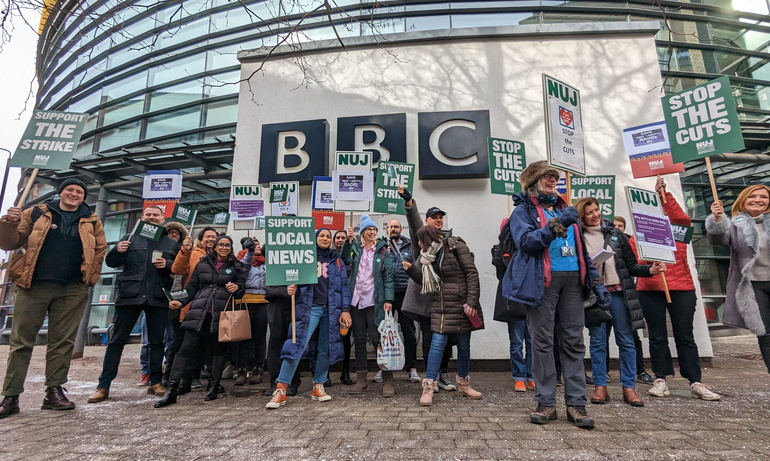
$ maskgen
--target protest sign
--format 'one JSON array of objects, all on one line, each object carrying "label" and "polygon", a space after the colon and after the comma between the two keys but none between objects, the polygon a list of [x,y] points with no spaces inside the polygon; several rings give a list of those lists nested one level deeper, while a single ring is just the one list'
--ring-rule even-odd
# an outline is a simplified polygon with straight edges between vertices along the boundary
[{"label": "protest sign", "polygon": [[543,73],[543,89],[548,158],[548,163],[556,168],[581,175],[586,175],[584,144],[584,133],[582,123],[580,94],[579,90]]},{"label": "protest sign", "polygon": [[657,216],[636,212],[632,212],[632,216],[634,224],[634,229],[637,243],[640,243],[650,247],[673,251],[676,251],[675,239],[667,216]]},{"label": "protest sign", "polygon": [[229,224],[230,218],[230,214],[226,212],[215,213],[213,220],[213,224],[218,225],[225,225]]},{"label": "protest sign", "polygon": [[488,149],[490,173],[490,179],[491,193],[505,195],[509,195],[521,192],[521,186],[517,179],[526,166],[524,143],[516,141],[490,137],[488,140]]},{"label": "protest sign", "polygon": [[684,226],[672,223],[671,222],[671,227],[674,237],[677,242],[681,242],[687,244],[691,242],[694,231],[694,227],[690,226]]},{"label": "protest sign", "polygon": [[270,195],[269,199],[271,204],[274,203],[287,202],[289,193],[289,188],[284,186],[286,184],[275,183],[277,184],[271,184]]},{"label": "protest sign", "polygon": [[647,177],[673,173],[679,173],[684,171],[684,165],[680,163],[674,163],[665,122],[661,121],[653,123],[624,129],[622,135],[625,150],[629,158],[633,177],[637,179]]},{"label": "protest sign", "polygon": [[151,170],[144,176],[142,198],[147,199],[155,199],[180,198],[182,190],[182,175],[180,170]]},{"label": "protest sign", "polygon": [[187,207],[182,206],[178,203],[174,206],[171,218],[172,222],[173,221],[179,222],[185,226],[189,226],[193,225],[197,216],[197,210]]},{"label": "protest sign", "polygon": [[42,110],[35,110],[29,123],[9,164],[14,167],[54,170],[65,170],[69,167],[87,121],[87,114]]},{"label": "protest sign", "polygon": [[332,210],[334,205],[332,197],[332,177],[326,177],[316,176],[313,181],[312,194],[312,210]]},{"label": "protest sign", "polygon": [[152,206],[161,209],[165,218],[172,218],[174,211],[174,209],[178,203],[179,199],[156,199],[152,200],[143,200],[143,213],[148,207]]},{"label": "protest sign", "polygon": [[[638,214],[662,218],[665,216],[658,193],[654,191],[650,191],[626,186],[625,189],[631,215]],[[666,249],[656,245],[646,243],[646,233],[641,239],[637,236],[635,240],[639,258],[648,261],[662,261],[670,263],[675,263],[674,249]],[[667,219],[666,222],[670,228],[670,224]],[[634,228],[635,235],[638,230]]]},{"label": "protest sign", "polygon": [[312,215],[315,220],[315,227],[318,229],[325,227],[331,230],[345,230],[345,212],[337,212],[329,210],[313,210]]},{"label": "protest sign", "polygon": [[378,165],[376,172],[375,193],[373,211],[391,214],[406,215],[405,202],[397,193],[399,186],[409,190],[413,190],[415,165],[406,163],[394,162],[387,162],[381,160]]},{"label": "protest sign", "polygon": [[259,216],[264,216],[264,200],[260,199],[255,200],[230,200],[230,212],[233,219],[250,219]]},{"label": "protest sign", "polygon": [[256,184],[257,185],[233,185],[231,188],[231,200],[253,200],[262,198],[262,189],[260,185]]},{"label": "protest sign", "polygon": [[316,264],[315,220],[311,217],[267,217],[266,222],[266,244],[267,248],[266,261],[266,285],[271,286],[276,286],[296,284],[316,284],[318,280],[318,270]]},{"label": "protest sign", "polygon": [[139,220],[136,224],[131,234],[140,237],[150,240],[155,241],[159,241],[161,238],[164,230],[163,226],[158,226]]},{"label": "protest sign", "polygon": [[292,182],[274,182],[269,185],[271,191],[278,189],[282,189],[288,191],[286,200],[274,203],[271,203],[271,211],[273,216],[283,216],[291,214],[294,215],[298,214],[299,192],[299,181],[294,181]]},{"label": "protest sign", "polygon": [[336,152],[335,159],[335,169],[332,173],[332,198],[334,202],[334,211],[369,211],[373,195],[372,152]]},{"label": "protest sign", "polygon": [[572,203],[581,198],[588,197],[595,197],[599,203],[600,212],[604,218],[611,220],[614,218],[615,202],[615,175],[603,175],[601,176],[590,176],[580,177],[572,176],[570,179],[571,188],[570,189]]}]

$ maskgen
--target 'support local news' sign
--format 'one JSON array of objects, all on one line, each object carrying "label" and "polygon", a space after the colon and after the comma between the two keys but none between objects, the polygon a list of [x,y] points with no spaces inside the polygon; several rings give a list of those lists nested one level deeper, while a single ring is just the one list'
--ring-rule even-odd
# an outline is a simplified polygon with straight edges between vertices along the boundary
[{"label": "'support local news' sign", "polygon": [[615,175],[605,175],[601,176],[571,177],[571,203],[573,203],[578,199],[588,197],[596,198],[599,203],[600,212],[605,219],[611,220],[614,218],[615,202]]},{"label": "'support local news' sign", "polygon": [[26,129],[22,138],[10,162],[9,166],[28,168],[63,170],[68,168],[75,152],[86,123],[87,114],[40,110],[36,110]]},{"label": "'support local news' sign", "polygon": [[509,195],[521,192],[521,186],[517,179],[526,166],[525,150],[524,143],[511,140],[496,138],[488,138],[488,149],[490,172],[490,180],[491,194]]},{"label": "'support local news' sign", "polygon": [[584,133],[582,125],[580,94],[579,90],[543,73],[543,83],[546,129],[548,152],[548,163],[556,168],[582,175],[586,175],[584,145]]},{"label": "'support local news' sign", "polygon": [[276,286],[296,284],[317,284],[318,272],[316,261],[315,220],[311,217],[267,217],[266,222],[266,240],[267,244],[266,267],[266,285],[271,286]]}]

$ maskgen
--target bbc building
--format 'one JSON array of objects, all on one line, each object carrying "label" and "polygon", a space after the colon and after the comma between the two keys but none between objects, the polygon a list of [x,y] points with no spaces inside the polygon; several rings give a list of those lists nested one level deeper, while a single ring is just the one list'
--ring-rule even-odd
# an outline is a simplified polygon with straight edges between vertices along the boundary
[{"label": "bbc building", "polygon": [[[89,198],[104,218],[108,241],[115,242],[135,221],[142,208],[141,183],[146,171],[179,169],[185,176],[181,202],[199,209],[198,224],[211,223],[215,212],[227,211],[231,184],[266,184],[272,181],[300,181],[299,214],[309,216],[312,177],[330,175],[335,150],[370,150],[375,157],[417,164],[415,196],[422,212],[432,205],[447,211],[446,225],[468,242],[480,274],[488,332],[474,337],[474,358],[505,359],[509,353],[492,339],[506,334],[505,325],[491,320],[497,281],[488,251],[512,205],[508,196],[489,194],[486,137],[513,139],[525,143],[528,162],[547,158],[542,75],[546,74],[580,89],[587,175],[615,174],[615,214],[629,216],[623,189],[627,184],[652,190],[655,179],[633,180],[620,135],[623,129],[664,119],[659,98],[728,74],[740,119],[746,149],[712,158],[719,192],[727,207],[747,183],[769,183],[770,113],[770,18],[767,1],[610,1],[393,1],[387,3],[335,0],[328,11],[321,2],[195,0],[161,1],[57,1],[42,25],[38,50],[39,108],[88,114],[88,123],[70,170],[42,172],[27,204],[50,199],[59,180],[75,176],[89,183]],[[702,356],[711,356],[709,329],[719,328],[729,256],[705,242],[703,223],[713,200],[703,160],[687,162],[684,174],[665,177],[670,190],[694,220],[695,232],[689,258],[700,299],[695,334]],[[116,272],[106,267],[99,285],[94,289],[89,324],[102,327],[110,323]],[[247,233],[229,229],[238,238]]]}]

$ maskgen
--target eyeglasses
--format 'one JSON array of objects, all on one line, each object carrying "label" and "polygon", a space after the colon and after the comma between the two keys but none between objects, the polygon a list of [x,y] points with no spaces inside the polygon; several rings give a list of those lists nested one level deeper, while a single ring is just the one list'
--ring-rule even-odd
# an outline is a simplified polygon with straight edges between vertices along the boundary
[{"label": "eyeglasses", "polygon": [[219,248],[231,248],[231,244],[223,243],[218,243],[215,245]]},{"label": "eyeglasses", "polygon": [[559,176],[550,174],[546,174],[540,177],[548,180],[557,181],[559,180]]}]

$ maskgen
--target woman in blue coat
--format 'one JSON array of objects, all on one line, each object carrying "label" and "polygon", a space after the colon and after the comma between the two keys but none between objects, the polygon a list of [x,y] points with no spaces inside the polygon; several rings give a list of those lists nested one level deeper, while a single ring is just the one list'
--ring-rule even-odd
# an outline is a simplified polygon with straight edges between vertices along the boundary
[{"label": "woman in blue coat", "polygon": [[288,286],[288,295],[296,295],[296,342],[292,343],[291,334],[284,344],[281,355],[283,360],[272,398],[266,405],[266,409],[277,409],[286,403],[286,390],[307,347],[313,334],[318,330],[317,352],[311,399],[321,402],[332,400],[323,388],[327,378],[329,365],[342,360],[343,354],[342,338],[340,334],[340,323],[349,329],[351,324],[350,309],[350,294],[345,267],[338,254],[331,246],[332,240],[331,232],[324,227],[316,231],[316,241],[318,272],[318,283],[314,285]]}]

